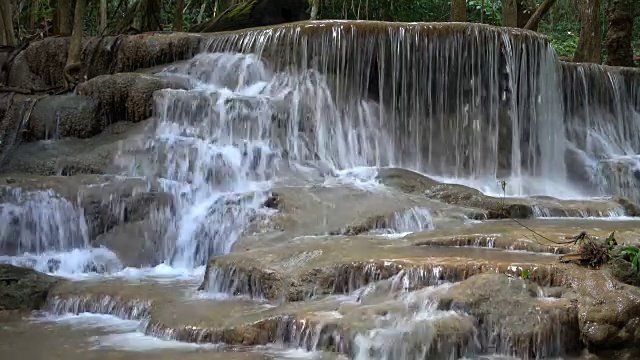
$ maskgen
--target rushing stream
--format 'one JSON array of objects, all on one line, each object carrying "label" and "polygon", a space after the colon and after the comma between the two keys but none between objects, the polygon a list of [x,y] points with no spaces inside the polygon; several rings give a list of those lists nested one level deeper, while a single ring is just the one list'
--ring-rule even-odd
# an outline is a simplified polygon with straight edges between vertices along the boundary
[{"label": "rushing stream", "polygon": [[[91,228],[80,199],[75,203],[55,192],[11,189],[0,207],[0,260],[90,283],[99,280],[167,287],[165,293],[148,292],[176,305],[191,301],[209,316],[224,318],[228,311],[254,315],[277,306],[265,303],[260,282],[241,279],[236,273],[211,275],[205,294],[194,294],[210,257],[230,253],[258,219],[269,219],[276,211],[263,206],[275,187],[326,188],[354,188],[376,197],[388,190],[376,178],[379,167],[407,168],[445,182],[467,185],[486,193],[515,197],[546,196],[587,201],[620,195],[640,202],[640,85],[609,68],[559,63],[546,39],[534,33],[472,25],[408,24],[334,21],[292,25],[227,34],[212,38],[204,52],[187,61],[166,67],[159,75],[182,78],[191,86],[188,90],[165,89],[155,93],[153,122],[146,133],[124,141],[115,162],[119,178],[139,180],[174,199],[171,206],[150,210],[147,240],[153,243],[155,263],[142,267],[124,263],[112,249],[92,247]],[[347,304],[381,300],[400,310],[380,317],[371,329],[356,329],[352,340],[305,327],[304,323],[280,321],[287,330],[272,347],[235,347],[190,340],[151,321],[148,308],[113,304],[104,299],[49,300],[47,313],[28,322],[16,320],[0,329],[0,337],[20,343],[20,333],[42,337],[47,345],[76,348],[81,355],[69,355],[56,348],[51,359],[159,359],[180,357],[198,359],[324,358],[335,359],[417,360],[431,357],[436,325],[442,322],[464,328],[468,321],[462,312],[439,310],[428,293],[453,285],[435,272],[429,288],[416,291],[406,276],[397,273],[386,285],[355,286],[346,294],[321,300],[308,306],[329,319]],[[437,230],[436,208],[412,204],[366,234],[393,242],[409,233]],[[449,359],[486,352],[481,331],[469,325],[469,340],[463,346],[439,344]],[[535,346],[545,356],[564,355],[563,342],[558,338]],[[328,205],[312,215],[316,223],[329,222],[333,205]],[[302,222],[296,237],[327,235],[330,229],[315,234]],[[0,354],[30,355],[24,345],[13,349],[0,347]],[[247,302],[241,310],[225,308],[234,295]],[[549,211],[533,206],[534,217],[553,217]],[[625,214],[616,208],[607,214],[614,220]],[[546,256],[531,256],[531,261],[548,262]],[[507,345],[493,352],[509,353]],[[503,260],[517,255],[496,255]],[[31,358],[43,358],[43,354],[32,353]]]}]

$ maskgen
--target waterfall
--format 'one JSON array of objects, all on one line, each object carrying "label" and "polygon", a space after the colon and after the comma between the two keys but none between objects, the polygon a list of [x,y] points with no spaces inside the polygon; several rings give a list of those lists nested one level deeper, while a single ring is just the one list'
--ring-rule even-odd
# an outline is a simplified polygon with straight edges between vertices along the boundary
[{"label": "waterfall", "polygon": [[83,212],[66,199],[59,196],[51,190],[43,191],[24,191],[18,188],[6,188],[4,198],[5,202],[0,205],[0,249],[2,254],[17,255],[24,253],[33,253],[40,254],[46,252],[67,250],[87,246],[89,242],[88,231]]}]

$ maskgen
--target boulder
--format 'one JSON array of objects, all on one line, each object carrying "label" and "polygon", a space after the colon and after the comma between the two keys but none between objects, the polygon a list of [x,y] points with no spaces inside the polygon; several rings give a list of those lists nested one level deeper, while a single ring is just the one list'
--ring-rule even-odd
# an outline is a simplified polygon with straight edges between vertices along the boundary
[{"label": "boulder", "polygon": [[135,222],[121,224],[114,227],[107,232],[99,235],[93,243],[96,246],[103,246],[114,252],[125,267],[136,267],[155,266],[165,259],[161,242],[162,237],[149,219]]},{"label": "boulder", "polygon": [[57,278],[36,271],[31,269],[23,268],[7,264],[0,264],[0,311],[11,311],[13,310],[26,311],[38,310],[43,306],[50,292],[61,280]]},{"label": "boulder", "polygon": [[566,285],[573,290],[562,296],[576,301],[579,315],[579,326],[584,343],[589,349],[598,352],[610,349],[618,350],[625,348],[635,348],[640,342],[640,287],[624,284],[615,279],[610,271],[596,270],[588,270],[575,266],[569,277]]}]

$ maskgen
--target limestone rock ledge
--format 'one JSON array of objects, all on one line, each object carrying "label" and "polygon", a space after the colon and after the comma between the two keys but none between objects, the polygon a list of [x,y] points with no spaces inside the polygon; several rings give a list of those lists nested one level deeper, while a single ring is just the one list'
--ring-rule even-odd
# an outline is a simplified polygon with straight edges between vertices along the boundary
[{"label": "limestone rock ledge", "polygon": [[530,270],[530,278],[546,286],[558,286],[564,284],[563,269],[554,256],[511,253],[477,249],[471,254],[462,249],[439,247],[426,247],[393,245],[381,238],[361,236],[351,237],[328,237],[309,238],[275,247],[251,249],[212,258],[209,262],[201,290],[275,300],[300,301],[321,295],[353,293],[374,282],[395,278],[396,285],[412,289],[448,282],[462,281],[476,274],[487,272],[496,272],[519,276],[525,268]]},{"label": "limestone rock ledge", "polygon": [[438,200],[447,204],[480,209],[484,212],[476,220],[513,218],[520,219],[535,217],[599,217],[615,215],[622,215],[635,216],[640,213],[638,206],[623,198],[616,198],[608,200],[591,200],[587,201],[569,200],[561,200],[549,197],[529,198],[504,198],[485,195],[478,190],[462,185],[441,183],[426,176],[409,170],[394,168],[379,169],[378,180],[385,185],[407,193],[420,194],[434,200]]}]

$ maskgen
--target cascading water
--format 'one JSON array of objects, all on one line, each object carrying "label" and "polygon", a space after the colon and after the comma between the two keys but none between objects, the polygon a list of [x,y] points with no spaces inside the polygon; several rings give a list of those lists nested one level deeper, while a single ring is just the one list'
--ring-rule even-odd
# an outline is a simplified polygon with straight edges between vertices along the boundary
[{"label": "cascading water", "polygon": [[581,185],[601,195],[613,194],[627,197],[636,202],[640,201],[639,187],[640,183],[640,104],[640,77],[634,73],[626,74],[620,69],[584,64],[564,64],[561,66],[563,82],[567,136],[570,143],[568,155],[575,164],[569,171],[579,174],[584,181]]},{"label": "cascading water", "polygon": [[122,265],[113,253],[107,249],[90,249],[89,244],[88,228],[83,209],[57,194],[53,190],[41,191],[25,191],[18,188],[3,188],[5,202],[0,205],[0,262],[33,268],[39,271],[61,273],[66,275],[88,272],[98,272],[102,273],[120,269]]},{"label": "cascading water", "polygon": [[353,115],[355,124],[346,121],[345,110],[336,105],[325,76],[313,70],[301,72],[275,72],[256,56],[225,52],[199,55],[186,65],[169,68],[165,72],[189,78],[196,85],[191,91],[163,90],[155,96],[156,125],[153,136],[129,154],[125,150],[117,161],[127,169],[129,176],[141,175],[160,180],[166,191],[174,193],[178,206],[177,216],[170,215],[164,218],[164,234],[168,237],[165,258],[174,265],[188,268],[204,264],[212,255],[228,252],[265,199],[269,184],[278,168],[281,155],[285,153],[289,164],[295,166],[323,163],[331,169],[348,168],[371,163],[391,163],[389,143],[382,131],[371,137],[370,129],[379,128],[376,105],[369,101],[357,100],[346,114]]},{"label": "cascading water", "polygon": [[52,190],[31,192],[10,188],[5,190],[8,194],[6,203],[0,204],[0,250],[2,254],[15,255],[26,253],[40,253],[86,247],[89,243],[87,226],[82,209],[78,209],[72,203],[56,194]]},{"label": "cascading water", "polygon": [[[162,239],[161,258],[173,266],[190,269],[205,264],[211,256],[228,253],[249,224],[260,212],[273,182],[303,168],[314,167],[327,176],[340,176],[355,168],[394,166],[407,168],[501,193],[497,179],[507,179],[507,195],[541,194],[559,196],[622,194],[637,201],[637,166],[640,95],[635,84],[614,70],[578,65],[559,65],[546,39],[531,32],[466,24],[400,24],[365,22],[315,22],[217,35],[207,47],[211,53],[200,54],[190,61],[166,69],[163,73],[188,79],[190,90],[161,90],[154,95],[154,122],[152,132],[126,145],[115,161],[128,177],[142,177],[160,184],[160,189],[173,195],[172,211],[153,212],[151,222]],[[75,249],[68,256],[90,244],[82,211],[50,193],[32,193],[37,202],[16,200],[21,206],[2,205],[1,252],[14,255],[26,251],[42,253]],[[430,350],[423,337],[433,335],[433,321],[446,317],[458,319],[458,314],[436,310],[435,304],[407,297],[402,314],[382,317],[377,329],[356,335],[356,359],[423,359]],[[417,207],[396,214],[388,224],[396,233],[433,229],[433,222],[428,208]],[[607,84],[601,92],[591,92],[593,82]],[[622,164],[626,172],[614,173],[611,169]],[[19,238],[10,249],[7,238]],[[50,261],[36,267],[50,270]],[[580,184],[580,194],[572,189]]]},{"label": "cascading water", "polygon": [[[321,121],[312,122],[302,113],[288,124],[308,129],[323,124],[342,131],[305,133],[307,139],[319,145],[342,135],[347,144],[359,143],[364,137],[377,146],[373,149],[363,145],[350,150],[351,162],[338,156],[343,147],[325,147],[326,152],[318,151],[317,156],[340,169],[357,164],[363,166],[400,166],[463,183],[502,195],[498,179],[507,179],[506,195],[547,195],[563,198],[602,195],[592,188],[575,187],[585,181],[584,168],[580,173],[565,164],[565,154],[575,147],[583,148],[571,129],[579,117],[577,107],[590,114],[588,122],[606,124],[605,117],[614,116],[627,128],[618,127],[621,154],[636,154],[639,149],[629,130],[637,128],[638,102],[637,88],[609,70],[586,71],[591,78],[598,71],[611,78],[608,90],[591,100],[586,89],[575,85],[577,77],[565,65],[559,66],[554,52],[544,36],[524,31],[466,24],[355,22],[330,21],[287,25],[276,28],[252,30],[215,37],[208,47],[210,51],[236,51],[259,54],[278,72],[324,74],[330,86],[334,106],[342,123],[337,125],[333,111]],[[602,101],[620,105],[603,106]],[[292,107],[297,109],[300,103],[292,101]],[[363,98],[368,105],[363,109]],[[580,128],[590,128],[587,123]]]}]

